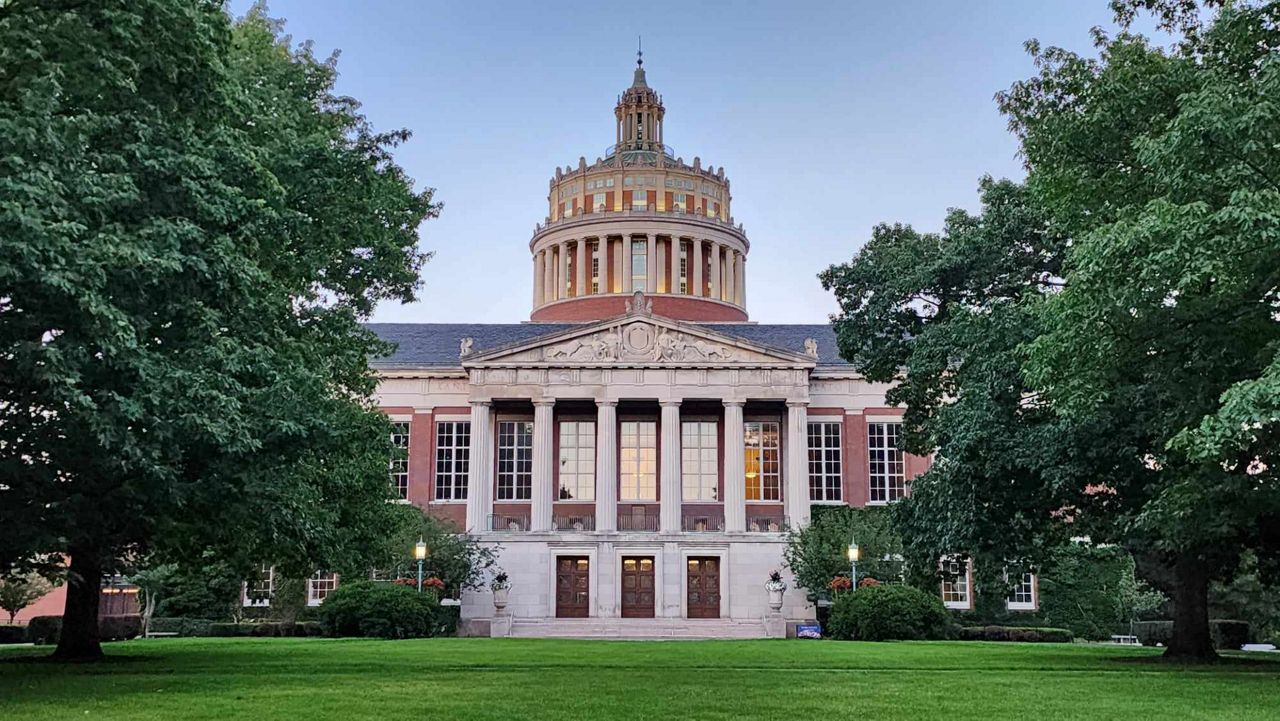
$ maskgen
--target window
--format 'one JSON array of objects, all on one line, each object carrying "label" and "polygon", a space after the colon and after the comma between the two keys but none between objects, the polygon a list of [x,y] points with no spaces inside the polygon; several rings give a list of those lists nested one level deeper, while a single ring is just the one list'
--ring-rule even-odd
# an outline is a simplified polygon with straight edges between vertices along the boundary
[{"label": "window", "polygon": [[407,495],[409,475],[408,470],[410,437],[409,436],[410,422],[394,422],[391,436],[392,452],[390,463],[390,471],[391,483],[397,498],[406,499]]},{"label": "window", "polygon": [[435,501],[463,500],[467,499],[467,489],[469,462],[470,421],[437,422],[436,453]]},{"label": "window", "polygon": [[338,578],[335,573],[317,572],[308,580],[307,591],[307,606],[319,606],[324,600],[338,585]]},{"label": "window", "polygon": [[903,454],[899,446],[901,423],[873,422],[868,424],[869,473],[870,483],[870,502],[882,504],[901,499],[905,494],[905,479]]},{"label": "window", "polygon": [[645,210],[647,203],[647,191],[635,190],[632,193],[632,208],[636,210]]},{"label": "window", "polygon": [[592,246],[591,253],[591,294],[598,294],[600,291],[600,245],[597,243]]},{"label": "window", "polygon": [[746,501],[781,501],[780,484],[779,427],[778,422],[746,422],[744,426],[744,456],[746,497]]},{"label": "window", "polygon": [[685,242],[679,242],[679,294],[688,294],[688,250]]},{"label": "window", "polygon": [[1011,611],[1036,611],[1035,584],[1035,579],[1032,573],[1027,572],[1022,574],[1015,582],[1006,601],[1007,608]]},{"label": "window", "polygon": [[532,453],[533,421],[503,421],[498,424],[499,430],[498,464],[497,471],[497,501],[529,501],[532,496]]},{"label": "window", "polygon": [[969,570],[967,561],[957,558],[951,558],[943,561],[942,566],[943,579],[942,584],[942,595],[945,607],[955,609],[966,609],[970,608],[969,589]]},{"label": "window", "polygon": [[718,501],[717,423],[710,421],[687,421],[682,423],[681,442],[683,501]]},{"label": "window", "polygon": [[628,421],[621,424],[621,501],[657,501],[656,485],[657,470],[656,444],[656,424],[651,421]]},{"label": "window", "polygon": [[615,186],[615,181],[613,178],[609,178],[606,182],[606,187],[607,187],[611,188]]},{"label": "window", "polygon": [[684,213],[687,209],[687,196],[683,193],[675,193],[673,196],[673,211]]},{"label": "window", "polygon": [[664,182],[665,187],[670,188],[674,187],[674,182],[672,178],[667,177]]},{"label": "window", "polygon": [[632,241],[631,246],[632,286],[634,290],[648,291],[646,284],[647,274],[647,241]]},{"label": "window", "polygon": [[262,564],[257,572],[244,586],[242,603],[243,607],[269,607],[274,590],[274,576],[273,567],[269,564]]},{"label": "window", "polygon": [[600,211],[605,209],[605,204],[606,194],[602,192],[593,194],[593,205],[596,211]]},{"label": "window", "polygon": [[559,428],[559,490],[558,499],[563,500],[593,500],[595,485],[595,423],[587,421],[561,421]]},{"label": "window", "polygon": [[810,501],[823,502],[838,502],[842,500],[842,463],[841,424],[837,422],[809,422],[808,427],[809,490]]},{"label": "window", "polygon": [[634,181],[632,176],[625,176],[624,179],[624,187],[631,187]]}]

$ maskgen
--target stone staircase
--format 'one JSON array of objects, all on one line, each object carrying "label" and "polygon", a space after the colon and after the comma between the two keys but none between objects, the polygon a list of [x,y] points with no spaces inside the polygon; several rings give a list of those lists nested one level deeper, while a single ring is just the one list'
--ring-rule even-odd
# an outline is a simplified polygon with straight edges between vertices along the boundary
[{"label": "stone staircase", "polygon": [[638,640],[751,639],[767,637],[765,623],[760,620],[660,618],[649,619],[611,618],[563,619],[558,618],[536,619],[517,618],[512,621],[509,637],[534,638],[584,638]]}]

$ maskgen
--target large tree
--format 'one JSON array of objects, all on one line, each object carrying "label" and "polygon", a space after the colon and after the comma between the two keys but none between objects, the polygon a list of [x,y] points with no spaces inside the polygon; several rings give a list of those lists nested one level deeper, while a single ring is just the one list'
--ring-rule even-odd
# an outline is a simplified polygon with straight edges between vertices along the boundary
[{"label": "large tree", "polygon": [[375,134],[350,99],[334,95],[335,65],[291,44],[259,9],[235,24],[218,1],[120,0],[89,3],[43,1],[0,7],[0,290],[0,568],[22,567],[59,553],[70,558],[68,595],[58,657],[99,657],[97,617],[100,578],[125,557],[198,558],[210,549],[234,563],[268,558],[295,572],[352,563],[395,525],[386,500],[389,427],[370,399],[376,383],[366,358],[386,350],[360,323],[380,300],[411,300],[425,255],[417,248],[417,227],[438,212],[429,191],[418,191],[389,155],[407,133]]},{"label": "large tree", "polygon": [[[843,304],[837,324],[843,351],[875,378],[889,379],[905,368],[905,379],[893,397],[908,404],[908,440],[915,451],[938,450],[939,463],[915,483],[913,496],[899,508],[908,547],[920,556],[963,551],[998,566],[1002,559],[1041,557],[1047,541],[1069,532],[1123,545],[1135,554],[1141,574],[1172,597],[1176,626],[1167,656],[1213,657],[1206,594],[1211,581],[1231,576],[1244,550],[1256,550],[1260,571],[1275,571],[1280,543],[1280,484],[1276,481],[1280,382],[1277,282],[1280,270],[1280,3],[1238,3],[1218,10],[1187,0],[1131,0],[1112,3],[1122,24],[1146,8],[1180,41],[1163,49],[1134,34],[1097,35],[1097,58],[1030,44],[1039,72],[998,98],[1022,145],[1029,176],[1015,217],[991,203],[991,187],[972,229],[952,216],[942,236],[918,236],[908,229],[881,229],[854,261],[823,276]],[[965,246],[986,250],[968,265]],[[1020,228],[1007,218],[1035,219]]]}]

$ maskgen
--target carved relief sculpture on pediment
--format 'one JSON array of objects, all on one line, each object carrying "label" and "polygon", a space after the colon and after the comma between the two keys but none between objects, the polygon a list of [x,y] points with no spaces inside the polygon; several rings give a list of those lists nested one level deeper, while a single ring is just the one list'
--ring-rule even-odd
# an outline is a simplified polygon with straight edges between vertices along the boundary
[{"label": "carved relief sculpture on pediment", "polygon": [[726,361],[734,359],[734,352],[724,345],[707,341],[701,338],[689,338],[685,334],[643,322],[634,322],[626,325],[615,326],[588,336],[577,338],[546,348],[543,355],[545,360],[608,361],[694,362],[701,361]]}]

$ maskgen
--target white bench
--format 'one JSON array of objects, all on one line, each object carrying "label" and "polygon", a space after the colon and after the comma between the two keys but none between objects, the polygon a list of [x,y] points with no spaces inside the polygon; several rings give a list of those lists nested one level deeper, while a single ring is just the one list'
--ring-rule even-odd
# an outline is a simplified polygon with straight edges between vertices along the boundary
[{"label": "white bench", "polygon": [[177,637],[179,634],[176,632],[148,632],[146,636],[148,638],[171,637]]},{"label": "white bench", "polygon": [[1137,636],[1116,634],[1111,636],[1111,642],[1124,645],[1140,645]]}]

